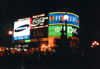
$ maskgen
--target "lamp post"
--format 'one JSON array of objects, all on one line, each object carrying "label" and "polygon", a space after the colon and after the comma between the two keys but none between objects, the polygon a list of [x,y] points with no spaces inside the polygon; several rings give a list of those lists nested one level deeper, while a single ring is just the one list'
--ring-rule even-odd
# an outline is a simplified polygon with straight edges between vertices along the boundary
[{"label": "lamp post", "polygon": [[[60,22],[61,22],[65,21],[65,32],[64,30],[64,25],[62,25],[62,31],[59,32],[63,33],[61,35],[61,40],[65,40],[61,42],[63,43],[61,44],[65,44],[68,43],[64,41],[67,41],[67,25],[68,16],[66,12],[65,13],[64,17],[62,14],[61,17],[62,15]],[[64,31],[66,34],[66,35],[64,35]]]},{"label": "lamp post", "polygon": [[12,36],[13,32],[10,30],[9,32],[8,30],[9,38],[10,38],[9,41],[9,55],[10,53],[10,48],[12,41]]},{"label": "lamp post", "polygon": [[66,38],[67,36],[67,24],[68,16],[66,12],[64,16],[65,23],[66,29],[65,27],[66,34]]}]

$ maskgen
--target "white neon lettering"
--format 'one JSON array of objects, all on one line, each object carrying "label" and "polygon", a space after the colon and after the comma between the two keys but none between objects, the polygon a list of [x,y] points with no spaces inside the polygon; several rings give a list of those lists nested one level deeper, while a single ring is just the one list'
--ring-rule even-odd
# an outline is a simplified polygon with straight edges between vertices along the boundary
[{"label": "white neon lettering", "polygon": [[40,25],[44,25],[45,19],[48,19],[48,17],[42,17],[40,18],[35,18],[32,23],[31,26],[36,26],[40,24]]},{"label": "white neon lettering", "polygon": [[18,19],[18,21],[20,21],[30,19],[30,17],[26,17],[28,18]]},{"label": "white neon lettering", "polygon": [[67,21],[73,22],[77,22],[77,18],[76,17],[68,16],[68,20]]},{"label": "white neon lettering", "polygon": [[61,20],[61,16],[56,16],[56,21],[59,20]]},{"label": "white neon lettering", "polygon": [[[74,22],[78,23],[77,22],[77,18],[76,17],[68,16],[68,17],[67,21]],[[58,16],[55,16],[55,20],[57,21],[61,20],[61,16],[62,18],[61,14],[60,16],[56,15]]]},{"label": "white neon lettering", "polygon": [[71,29],[72,30],[72,27],[68,27],[68,33],[71,33],[74,32],[69,30]]},{"label": "white neon lettering", "polygon": [[77,30],[77,28],[68,27],[68,33],[74,33],[78,35]]},{"label": "white neon lettering", "polygon": [[35,15],[31,17],[34,18],[45,16],[45,14],[39,14],[41,15]]},{"label": "white neon lettering", "polygon": [[15,29],[17,30],[26,29],[28,27],[26,26],[27,27],[22,27]]},{"label": "white neon lettering", "polygon": [[73,28],[73,33],[77,34],[78,36],[77,29],[78,28]]}]

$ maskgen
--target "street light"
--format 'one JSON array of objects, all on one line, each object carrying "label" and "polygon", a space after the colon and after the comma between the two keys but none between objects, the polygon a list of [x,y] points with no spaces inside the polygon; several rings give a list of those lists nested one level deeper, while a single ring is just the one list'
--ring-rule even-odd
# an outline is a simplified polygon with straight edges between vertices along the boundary
[{"label": "street light", "polygon": [[47,47],[43,44],[42,47],[44,52],[44,48],[45,48]]},{"label": "street light", "polygon": [[93,45],[90,47],[93,48]]},{"label": "street light", "polygon": [[12,36],[13,32],[10,30],[9,32],[8,30],[9,38],[10,38],[9,43],[9,55],[10,53],[10,48],[12,41]]},{"label": "street light", "polygon": [[68,18],[68,16],[65,12],[64,19],[67,20]]},{"label": "street light", "polygon": [[91,44],[94,45],[98,45],[100,44],[96,41],[95,41]]},{"label": "street light", "polygon": [[[61,18],[60,22],[63,23],[61,22],[65,21],[65,31],[64,30],[64,25],[62,23],[62,31],[59,32],[63,33],[61,35],[61,39],[65,41],[67,41],[67,24],[68,16],[66,11],[65,14],[66,15],[61,15]],[[62,41],[62,44],[66,44],[67,42],[66,43]],[[64,31],[66,34],[66,36],[64,35]]]},{"label": "street light", "polygon": [[[65,22],[65,23],[66,29],[65,27],[66,35],[67,38],[67,24],[68,16],[66,12],[64,16],[62,14],[61,17],[62,15],[60,22],[66,21]],[[64,26],[62,24],[62,30],[64,33],[63,28]]]},{"label": "street light", "polygon": [[12,31],[8,31],[8,34],[11,35],[14,33]]},{"label": "street light", "polygon": [[91,44],[94,45],[94,43]]},{"label": "street light", "polygon": [[96,44],[99,45],[99,43]]},{"label": "street light", "polygon": [[91,48],[95,48],[95,47],[99,46],[99,42],[95,41],[93,41],[91,47]]},{"label": "street light", "polygon": [[65,32],[66,30],[66,38],[67,36],[67,24],[68,16],[66,12],[64,16],[64,17],[66,29]]}]

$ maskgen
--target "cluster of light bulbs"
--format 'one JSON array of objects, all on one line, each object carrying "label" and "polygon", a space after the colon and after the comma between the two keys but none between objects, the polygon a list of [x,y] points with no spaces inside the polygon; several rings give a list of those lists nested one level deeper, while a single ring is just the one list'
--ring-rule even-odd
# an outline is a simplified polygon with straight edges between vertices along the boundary
[{"label": "cluster of light bulbs", "polygon": [[94,41],[91,46],[93,49],[94,45],[96,45],[98,46],[100,44],[96,41]]}]

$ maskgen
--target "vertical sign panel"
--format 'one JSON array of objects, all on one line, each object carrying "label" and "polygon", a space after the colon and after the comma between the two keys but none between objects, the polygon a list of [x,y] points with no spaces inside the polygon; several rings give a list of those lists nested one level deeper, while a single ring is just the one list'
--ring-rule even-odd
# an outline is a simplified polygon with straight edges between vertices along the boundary
[{"label": "vertical sign panel", "polygon": [[27,20],[19,21],[14,22],[14,26],[13,35],[13,40],[19,40],[30,39],[30,19]]}]

